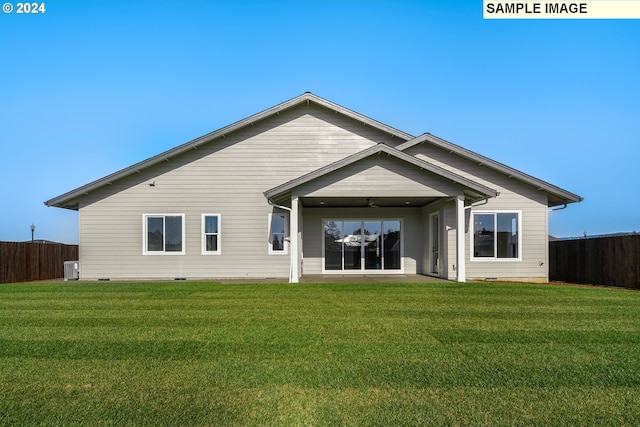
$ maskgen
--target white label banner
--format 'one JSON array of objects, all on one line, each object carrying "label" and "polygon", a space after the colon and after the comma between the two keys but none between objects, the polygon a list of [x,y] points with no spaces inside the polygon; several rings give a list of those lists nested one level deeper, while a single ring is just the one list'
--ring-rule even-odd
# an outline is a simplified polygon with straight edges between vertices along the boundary
[{"label": "white label banner", "polygon": [[594,0],[572,1],[536,1],[532,0],[516,1],[499,1],[483,0],[483,19],[640,19],[640,0]]}]

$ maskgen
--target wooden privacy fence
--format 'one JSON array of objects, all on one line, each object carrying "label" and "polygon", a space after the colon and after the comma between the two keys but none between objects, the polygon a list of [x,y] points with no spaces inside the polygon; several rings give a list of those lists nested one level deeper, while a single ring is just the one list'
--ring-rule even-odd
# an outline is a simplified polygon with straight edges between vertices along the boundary
[{"label": "wooden privacy fence", "polygon": [[64,261],[73,261],[78,260],[78,246],[52,243],[36,243],[0,242],[0,283],[9,283],[64,278]]},{"label": "wooden privacy fence", "polygon": [[640,234],[633,235],[554,241],[549,243],[549,280],[577,283],[593,284],[640,289]]}]

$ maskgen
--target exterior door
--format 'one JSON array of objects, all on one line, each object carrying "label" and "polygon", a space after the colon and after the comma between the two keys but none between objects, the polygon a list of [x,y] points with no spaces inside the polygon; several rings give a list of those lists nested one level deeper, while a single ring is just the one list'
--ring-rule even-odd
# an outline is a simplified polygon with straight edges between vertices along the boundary
[{"label": "exterior door", "polygon": [[430,215],[429,218],[430,225],[429,225],[430,259],[430,273],[436,275],[440,275],[439,260],[440,234],[439,213],[437,212]]},{"label": "exterior door", "polygon": [[366,270],[382,270],[382,238],[381,221],[364,221],[364,235],[362,240],[363,244],[364,256],[365,261],[364,266]]},{"label": "exterior door", "polygon": [[401,253],[402,249],[401,220],[348,220],[336,219],[334,220],[324,220],[323,226],[324,230],[323,249],[324,254],[323,271],[341,271],[345,272],[370,271],[393,271],[400,272],[402,268]]},{"label": "exterior door", "polygon": [[362,243],[361,239],[362,229],[360,221],[344,221],[343,247],[344,259],[344,270],[361,270],[362,262],[361,263],[362,255]]}]

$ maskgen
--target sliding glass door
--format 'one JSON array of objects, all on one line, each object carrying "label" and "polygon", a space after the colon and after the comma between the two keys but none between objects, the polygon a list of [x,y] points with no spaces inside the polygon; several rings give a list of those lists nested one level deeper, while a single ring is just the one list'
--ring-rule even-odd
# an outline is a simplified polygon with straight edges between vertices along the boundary
[{"label": "sliding glass door", "polygon": [[324,234],[324,271],[396,271],[401,270],[401,254],[402,250],[401,225],[401,220],[325,220],[323,224]]},{"label": "sliding glass door", "polygon": [[361,270],[362,263],[361,262],[361,241],[360,236],[362,231],[361,222],[359,221],[343,221],[343,237],[344,270]]},{"label": "sliding glass door", "polygon": [[364,221],[364,251],[365,269],[370,270],[382,270],[382,236],[381,221]]},{"label": "sliding glass door", "polygon": [[401,238],[400,221],[384,221],[383,226],[384,270],[397,270],[401,269]]},{"label": "sliding glass door", "polygon": [[324,221],[324,266],[325,270],[343,270],[343,245],[342,243],[343,221]]}]

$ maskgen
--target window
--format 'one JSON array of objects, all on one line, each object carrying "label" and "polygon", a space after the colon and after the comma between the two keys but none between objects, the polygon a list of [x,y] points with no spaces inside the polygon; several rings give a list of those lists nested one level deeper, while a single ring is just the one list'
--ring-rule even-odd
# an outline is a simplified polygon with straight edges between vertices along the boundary
[{"label": "window", "polygon": [[286,235],[286,230],[288,227],[288,215],[281,213],[273,213],[269,215],[269,239],[268,254],[287,254],[287,242],[285,241]]},{"label": "window", "polygon": [[521,249],[521,222],[520,220],[521,212],[517,211],[511,212],[474,212],[472,217],[473,219],[473,250],[472,259],[479,260],[521,260],[520,247]]},{"label": "window", "polygon": [[385,221],[383,223],[383,237],[384,269],[387,270],[401,270],[401,255],[400,248],[401,244],[400,221]]},{"label": "window", "polygon": [[212,254],[217,255],[221,254],[221,248],[220,233],[221,221],[220,214],[202,214],[202,254]]},{"label": "window", "polygon": [[350,220],[334,219],[323,221],[323,231],[324,235],[323,250],[324,256],[323,271],[327,272],[334,271],[353,271],[358,272],[391,271],[402,272],[402,248],[403,242],[401,228],[402,221],[389,219],[381,220],[368,219],[364,220]]},{"label": "window", "polygon": [[143,214],[144,241],[143,254],[149,255],[164,254],[180,255],[185,253],[184,242],[184,214]]}]

